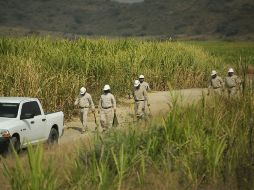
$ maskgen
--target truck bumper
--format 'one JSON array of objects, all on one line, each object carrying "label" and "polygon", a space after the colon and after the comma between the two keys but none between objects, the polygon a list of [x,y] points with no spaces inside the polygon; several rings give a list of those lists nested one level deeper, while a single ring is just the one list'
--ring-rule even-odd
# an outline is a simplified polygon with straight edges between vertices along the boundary
[{"label": "truck bumper", "polygon": [[8,150],[9,142],[10,142],[9,138],[0,137],[0,154],[1,154],[7,151]]}]

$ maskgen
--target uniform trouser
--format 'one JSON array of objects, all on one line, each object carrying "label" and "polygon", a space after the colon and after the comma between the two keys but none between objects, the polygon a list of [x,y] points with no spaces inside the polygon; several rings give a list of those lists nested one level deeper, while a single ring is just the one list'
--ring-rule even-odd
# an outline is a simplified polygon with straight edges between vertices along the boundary
[{"label": "uniform trouser", "polygon": [[87,117],[89,110],[89,108],[83,108],[81,109],[80,110],[80,120],[82,124],[82,131],[86,131],[85,130],[87,126]]},{"label": "uniform trouser", "polygon": [[228,88],[227,92],[228,90],[228,93],[229,97],[233,97],[237,95],[237,88],[235,87],[231,87],[233,88]]},{"label": "uniform trouser", "polygon": [[145,112],[145,106],[146,102],[144,101],[136,101],[135,104],[135,113],[137,118],[142,118],[144,116]]},{"label": "uniform trouser", "polygon": [[221,88],[217,88],[215,89],[211,89],[211,94],[214,95],[222,95],[222,89]]},{"label": "uniform trouser", "polygon": [[100,114],[100,119],[101,127],[105,130],[112,127],[114,115],[114,113],[112,109],[113,108],[108,108],[110,109],[101,109]]},{"label": "uniform trouser", "polygon": [[145,101],[144,106],[144,113],[147,114],[148,114],[148,103],[149,102]]}]

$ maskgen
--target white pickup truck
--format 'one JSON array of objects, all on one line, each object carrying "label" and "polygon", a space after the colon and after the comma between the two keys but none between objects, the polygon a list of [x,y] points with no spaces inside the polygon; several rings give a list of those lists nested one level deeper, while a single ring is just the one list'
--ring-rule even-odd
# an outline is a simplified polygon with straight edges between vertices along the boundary
[{"label": "white pickup truck", "polygon": [[0,151],[3,152],[10,151],[12,145],[17,153],[21,148],[25,148],[29,144],[36,144],[42,142],[54,143],[58,142],[58,138],[63,135],[64,116],[63,112],[49,113],[45,114],[42,108],[41,104],[39,100],[35,98],[11,97],[0,97]]}]

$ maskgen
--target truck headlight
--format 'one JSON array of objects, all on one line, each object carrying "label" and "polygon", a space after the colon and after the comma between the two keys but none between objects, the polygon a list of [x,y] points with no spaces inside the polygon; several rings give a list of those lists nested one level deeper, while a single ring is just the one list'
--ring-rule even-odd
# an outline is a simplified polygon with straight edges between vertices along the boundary
[{"label": "truck headlight", "polygon": [[2,136],[2,137],[6,138],[10,138],[11,136],[8,130],[1,130],[0,133]]}]

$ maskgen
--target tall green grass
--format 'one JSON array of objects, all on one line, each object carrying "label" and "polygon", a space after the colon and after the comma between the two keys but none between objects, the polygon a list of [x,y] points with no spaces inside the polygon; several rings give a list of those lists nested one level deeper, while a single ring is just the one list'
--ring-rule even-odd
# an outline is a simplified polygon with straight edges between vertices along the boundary
[{"label": "tall green grass", "polygon": [[[83,163],[87,172],[83,174],[85,179],[91,181],[89,188],[96,189],[102,178],[107,180],[107,189],[134,188],[149,188],[157,179],[149,179],[150,172],[155,173],[158,171],[162,172],[162,176],[167,176],[167,174],[177,174],[178,185],[185,188],[195,189],[204,186],[212,185],[215,189],[219,187],[238,189],[250,189],[254,188],[254,169],[253,165],[254,161],[253,155],[254,151],[253,142],[254,138],[253,125],[253,95],[251,91],[247,91],[244,97],[229,100],[225,97],[205,100],[205,98],[197,104],[183,107],[176,103],[173,106],[172,110],[165,119],[161,123],[151,124],[153,126],[142,132],[138,129],[133,129],[126,133],[122,132],[117,132],[107,137],[103,142],[98,141],[90,152],[83,151],[79,156],[87,161]],[[92,169],[93,165],[98,166],[102,165],[103,170],[99,169]],[[72,176],[76,179],[74,168]],[[83,182],[82,188],[88,188]],[[78,161],[82,164],[82,159]],[[233,185],[232,181],[237,181]],[[71,183],[70,187],[75,183]]]},{"label": "tall green grass", "polygon": [[139,74],[144,74],[147,80],[150,84],[153,90],[168,90],[168,84],[175,88],[202,87],[206,86],[207,76],[212,68],[223,68],[218,63],[217,59],[213,58],[200,48],[194,46],[181,43],[163,42],[148,42],[132,39],[109,40],[103,39],[94,40],[84,39],[80,39],[72,41],[58,39],[29,37],[30,38],[0,38],[0,96],[31,96],[40,98],[43,102],[44,107],[48,110],[53,111],[62,109],[65,113],[66,117],[70,117],[73,106],[73,101],[78,93],[81,85],[84,85],[95,98],[97,100],[104,84],[110,84],[113,92],[117,97],[126,95],[132,88],[132,84]]},{"label": "tall green grass", "polygon": [[28,159],[27,157],[28,164],[24,163],[19,157],[16,152],[14,156],[15,156],[15,165],[11,167],[8,167],[6,162],[2,165],[4,166],[2,171],[6,178],[9,182],[11,189],[20,190],[34,190],[38,189],[43,190],[54,190],[58,187],[56,186],[57,182],[57,177],[55,176],[56,172],[56,168],[53,168],[52,162],[51,158],[47,164],[42,163],[44,158],[43,155],[43,147],[40,145],[34,148],[30,145],[29,144],[27,155]]},{"label": "tall green grass", "polygon": [[[204,187],[231,189],[253,189],[254,164],[254,150],[253,83],[246,75],[248,62],[243,59],[239,63],[238,71],[243,70],[244,86],[244,96],[231,99],[224,97],[207,99],[204,95],[202,100],[196,104],[183,106],[176,97],[171,106],[171,112],[165,117],[160,120],[150,124],[145,124],[147,128],[140,130],[138,125],[131,126],[127,132],[118,130],[114,132],[103,136],[97,133],[90,147],[80,146],[69,150],[65,146],[62,154],[56,153],[49,162],[41,146],[35,148],[29,147],[27,156],[16,156],[15,164],[5,163],[2,171],[9,183],[11,189],[81,189],[172,189],[196,189]],[[200,87],[205,86],[211,69],[215,68],[225,72],[220,58],[214,58],[200,48],[182,43],[160,42],[147,42],[130,39],[126,40],[96,40],[80,39],[75,41],[55,40],[48,38],[0,38],[0,96],[31,96],[38,97],[42,100],[46,110],[63,110],[68,117],[72,116],[73,101],[78,92],[81,85],[85,85],[92,94],[97,98],[104,83],[109,83],[117,96],[124,96],[132,87],[133,79],[137,78],[138,74],[144,74],[154,90],[164,90],[171,86],[175,88]]]},{"label": "tall green grass", "polygon": [[[208,53],[209,53],[209,55],[220,59],[221,63],[224,64],[228,65],[233,67],[234,66],[239,64],[239,61],[243,61],[248,63],[248,64],[253,66],[254,60],[254,54],[253,56],[254,48],[254,43],[250,41],[248,42],[235,42],[215,41],[193,41],[191,42],[186,42],[186,44],[193,45],[200,47]],[[253,68],[251,71],[253,75]]]},{"label": "tall green grass", "polygon": [[[194,189],[209,187],[213,189],[254,189],[254,171],[254,148],[253,144],[254,140],[253,122],[254,102],[252,89],[247,87],[244,96],[233,99],[229,99],[226,97],[210,98],[208,99],[204,96],[202,100],[196,104],[185,106],[181,106],[177,101],[173,103],[171,112],[161,120],[152,123],[143,130],[139,129],[139,126],[132,125],[128,131],[117,130],[104,136],[97,134],[89,147],[79,146],[71,153],[67,154],[63,160],[61,173],[52,176],[50,171],[47,173],[39,172],[54,181],[60,177],[66,180],[57,181],[56,187],[61,189],[151,189],[159,183],[161,189],[185,189],[183,188]],[[8,165],[6,166],[7,178],[11,184],[15,182],[16,186],[12,189],[18,189],[19,185],[26,186],[29,182],[23,179],[24,174],[19,165],[19,160],[17,160],[18,165],[17,169],[10,169]],[[32,154],[28,150],[28,160],[37,160],[37,164],[41,169],[30,167],[32,169],[36,169],[29,178],[34,179],[33,175],[37,176],[37,170],[41,172],[44,167],[42,159],[35,159],[37,154]],[[56,155],[51,166],[57,167],[58,156]],[[28,164],[33,165],[31,161]]]}]

